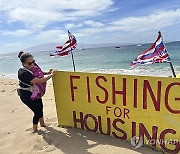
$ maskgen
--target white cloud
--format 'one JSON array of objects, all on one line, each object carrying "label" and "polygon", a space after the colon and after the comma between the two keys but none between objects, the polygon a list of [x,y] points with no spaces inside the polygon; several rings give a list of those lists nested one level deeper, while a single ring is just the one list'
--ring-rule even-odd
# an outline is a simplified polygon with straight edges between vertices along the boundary
[{"label": "white cloud", "polygon": [[3,44],[0,48],[0,53],[7,52],[5,53],[10,52],[19,51],[30,46],[30,44],[28,44],[20,42],[15,42],[11,43]]},{"label": "white cloud", "polygon": [[[53,1],[45,0],[21,0],[17,1],[13,0],[0,0],[0,17],[3,16],[0,19],[3,23],[3,24],[1,28],[0,35],[7,36],[21,37],[28,36],[27,40],[34,44],[50,42],[65,42],[68,38],[66,29],[73,30],[72,33],[77,37],[81,39],[85,39],[92,43],[98,43],[98,41],[96,42],[95,38],[103,37],[102,41],[111,42],[114,40],[118,41],[122,40],[127,42],[136,39],[138,33],[138,40],[140,34],[144,33],[151,33],[155,31],[162,30],[168,27],[172,27],[180,22],[180,9],[174,10],[164,11],[153,13],[149,15],[145,16],[138,16],[140,17],[133,16],[125,18],[119,18],[117,21],[117,14],[111,19],[109,19],[109,14],[106,19],[99,18],[100,22],[92,18],[100,15],[106,11],[106,14],[111,13],[114,11],[119,10],[121,6],[117,6],[118,8],[111,7],[113,0],[85,0],[87,1],[79,0],[51,0]],[[6,27],[2,27],[7,24],[8,22],[9,24],[7,27],[11,27],[19,29],[18,25],[23,29],[11,31],[7,30],[1,31],[6,28]],[[110,23],[110,21],[115,20]],[[62,30],[59,28],[63,28]],[[148,34],[148,38],[150,35]]]},{"label": "white cloud", "polygon": [[169,26],[180,23],[180,9],[178,9],[176,10],[164,11],[149,15],[150,16],[134,17],[130,17],[121,19],[113,22],[109,24],[109,26],[105,29],[110,32],[113,31],[129,31],[136,32],[138,31],[143,32],[147,31],[160,30]]},{"label": "white cloud", "polygon": [[15,42],[17,43],[12,43],[6,44],[3,46],[10,47],[16,47],[14,48],[19,47],[23,47],[28,45],[20,42]]},{"label": "white cloud", "polygon": [[81,27],[85,25],[87,26],[87,25],[94,28],[99,28],[103,26],[104,26],[104,24],[100,22],[96,22],[92,20],[88,20],[86,21],[82,22],[84,23],[78,23],[74,24],[74,23],[67,24],[65,25],[66,29],[75,28]]},{"label": "white cloud", "polygon": [[22,22],[27,26],[40,29],[45,27],[48,23],[53,22],[58,22],[68,20],[74,20],[80,17],[82,17],[86,18],[90,16],[97,16],[97,14],[101,13],[107,9],[113,4],[112,0],[90,0],[86,1],[78,0],[55,0],[51,1],[47,0],[22,0],[18,1],[10,0],[1,0],[0,3],[0,14],[4,13],[6,17],[6,19],[9,23],[21,21]]},{"label": "white cloud", "polygon": [[32,8],[16,8],[16,9],[9,11],[9,16],[10,22],[20,21],[25,23],[27,26],[31,26],[31,27],[40,29],[45,27],[48,22],[57,21],[61,21],[66,20],[64,15],[60,13],[52,12],[47,12],[40,10]]},{"label": "white cloud", "polygon": [[8,36],[8,35],[16,37],[21,37],[29,35],[33,33],[33,31],[32,30],[20,29],[22,30],[8,31],[1,31],[1,35],[4,36]]},{"label": "white cloud", "polygon": [[100,28],[101,27],[105,25],[99,22],[96,22],[92,20],[87,20],[89,21],[86,21],[83,23],[92,27]]},{"label": "white cloud", "polygon": [[[99,11],[107,9],[109,6],[113,4],[112,0],[90,0],[86,1],[78,0],[54,0],[50,2],[48,1],[50,0],[37,0],[39,1],[34,0],[35,3],[38,8],[42,8],[46,10],[65,10],[69,9],[74,10],[95,10]],[[29,0],[31,1],[33,0]]]},{"label": "white cloud", "polygon": [[97,42],[96,41],[97,38],[102,38],[103,36],[102,31],[103,33],[104,29],[94,28],[84,28],[86,29],[81,29],[81,30],[73,34],[77,37],[76,38],[81,40],[83,39],[88,40],[88,43],[99,43]]},{"label": "white cloud", "polygon": [[[153,35],[155,31],[163,30],[163,29],[180,23],[180,9],[178,9],[176,10],[163,11],[148,15],[149,16],[135,17],[129,17],[114,21],[110,23],[106,23],[96,22],[91,20],[85,21],[81,24],[89,25],[90,27],[86,28],[88,27],[82,29],[77,32],[76,36],[80,38],[87,38],[91,39],[102,35],[108,34],[114,38],[119,37],[121,37],[121,40],[127,36],[126,32],[130,32],[128,34],[129,38],[125,41],[130,40],[132,43],[134,38],[138,35],[138,41],[139,39],[140,34],[144,33],[144,32],[149,35]],[[133,39],[131,37],[132,35]]]},{"label": "white cloud", "polygon": [[[138,42],[139,40],[139,36],[143,34],[143,41],[147,42],[152,41],[154,41],[154,37],[156,37],[154,34],[160,30],[162,30],[171,26],[173,26],[180,23],[180,9],[175,10],[163,11],[151,14],[147,16],[137,17],[133,17],[123,18],[119,20],[114,21],[110,23],[105,23],[95,22],[91,20],[86,21],[83,23],[92,26],[87,28],[82,29],[77,32],[76,36],[81,39],[83,38],[91,40],[88,42],[95,42],[95,38],[99,37],[97,36],[102,36],[106,39],[101,40],[103,41],[110,42],[113,40],[115,41],[128,42]],[[108,40],[111,36],[112,40]],[[109,36],[109,37],[105,37],[105,36]],[[137,39],[138,36],[138,41]]]},{"label": "white cloud", "polygon": [[77,24],[69,23],[71,24],[67,24],[65,25],[66,29],[76,28],[79,27],[83,26],[81,23]]},{"label": "white cloud", "polygon": [[66,42],[64,41],[68,40],[68,36],[67,32],[60,30],[50,30],[46,31],[43,31],[39,33],[36,35],[35,34],[35,39],[36,39],[38,43],[42,43],[55,42]]}]

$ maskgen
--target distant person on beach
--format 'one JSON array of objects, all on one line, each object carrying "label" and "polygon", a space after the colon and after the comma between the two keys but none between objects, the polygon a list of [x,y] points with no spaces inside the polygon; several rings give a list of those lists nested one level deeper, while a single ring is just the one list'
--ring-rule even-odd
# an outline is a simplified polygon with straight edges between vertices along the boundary
[{"label": "distant person on beach", "polygon": [[[36,64],[32,54],[24,52],[21,51],[18,55],[19,58],[22,64],[22,66],[18,71],[19,86],[17,90],[18,90],[18,95],[19,95],[22,102],[26,105],[34,112],[33,123],[33,133],[35,133],[38,131],[37,126],[39,121],[42,128],[46,126],[44,122],[43,113],[43,105],[41,97],[44,95],[46,86],[46,81],[48,80],[56,74],[56,72],[55,70],[51,70],[48,72],[43,72],[37,64]],[[46,77],[44,77],[44,75],[49,75]],[[37,88],[36,90],[34,89]]]},{"label": "distant person on beach", "polygon": [[[180,73],[178,73],[175,78],[180,78]],[[169,76],[167,77],[171,77],[173,76]]]},{"label": "distant person on beach", "polygon": [[180,73],[178,73],[178,76],[177,74],[176,78],[180,78]]}]

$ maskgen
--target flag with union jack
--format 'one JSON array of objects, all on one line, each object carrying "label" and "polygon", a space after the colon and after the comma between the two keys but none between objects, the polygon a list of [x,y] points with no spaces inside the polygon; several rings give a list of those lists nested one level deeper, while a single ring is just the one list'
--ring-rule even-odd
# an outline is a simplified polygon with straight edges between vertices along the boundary
[{"label": "flag with union jack", "polygon": [[161,32],[159,32],[159,34],[155,42],[148,50],[141,52],[137,58],[133,61],[130,64],[131,67],[134,67],[136,65],[142,65],[158,63],[165,63],[163,62],[169,63],[171,62],[170,59],[169,55],[165,46],[163,42],[162,35],[161,37]]},{"label": "flag with union jack", "polygon": [[74,35],[73,35],[68,31],[69,40],[65,42],[63,46],[59,46],[55,47],[59,50],[55,51],[55,53],[54,54],[50,54],[51,57],[54,57],[55,55],[62,56],[67,56],[72,50],[76,49],[77,45],[77,41]]}]

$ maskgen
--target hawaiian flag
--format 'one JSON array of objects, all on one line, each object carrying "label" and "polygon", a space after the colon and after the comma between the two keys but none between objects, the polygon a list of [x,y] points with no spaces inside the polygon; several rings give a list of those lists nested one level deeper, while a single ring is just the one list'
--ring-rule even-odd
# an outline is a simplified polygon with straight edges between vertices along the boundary
[{"label": "hawaiian flag", "polygon": [[165,63],[163,62],[169,63],[171,62],[166,48],[163,42],[162,37],[160,31],[159,34],[155,42],[148,50],[141,52],[137,58],[133,61],[130,64],[131,67],[134,67],[136,65],[142,65],[158,63]]},{"label": "hawaiian flag", "polygon": [[63,46],[59,46],[55,47],[59,50],[55,51],[55,53],[54,54],[50,54],[51,57],[54,57],[55,55],[62,56],[67,56],[72,50],[76,49],[77,43],[77,41],[74,35],[73,35],[68,31],[69,40],[65,42]]}]

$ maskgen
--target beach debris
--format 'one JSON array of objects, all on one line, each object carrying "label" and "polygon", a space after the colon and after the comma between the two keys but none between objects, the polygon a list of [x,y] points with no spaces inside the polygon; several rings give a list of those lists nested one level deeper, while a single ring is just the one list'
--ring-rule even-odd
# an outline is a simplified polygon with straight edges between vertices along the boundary
[{"label": "beach debris", "polygon": [[18,89],[16,87],[12,92],[14,92]]},{"label": "beach debris", "polygon": [[10,132],[8,132],[4,131],[4,134],[8,134],[9,136]]},{"label": "beach debris", "polygon": [[9,82],[9,85],[15,85],[16,83]]},{"label": "beach debris", "polygon": [[1,90],[0,92],[2,93],[7,92],[5,90]]}]

